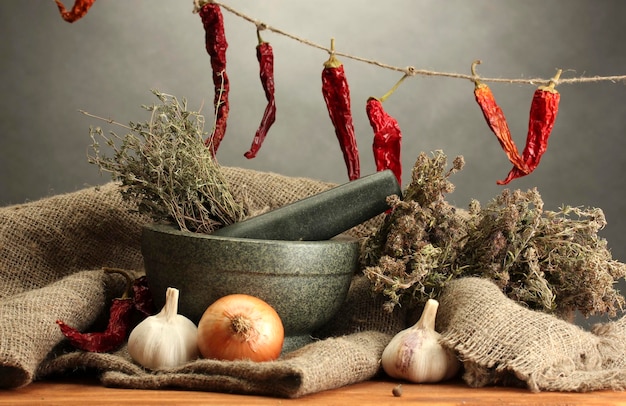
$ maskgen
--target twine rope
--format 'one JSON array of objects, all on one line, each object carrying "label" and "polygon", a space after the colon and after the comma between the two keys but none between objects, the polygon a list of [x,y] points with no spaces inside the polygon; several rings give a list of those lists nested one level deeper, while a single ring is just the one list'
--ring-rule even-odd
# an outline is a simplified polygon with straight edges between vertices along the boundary
[{"label": "twine rope", "polygon": [[[238,17],[255,25],[258,30],[266,30],[291,39],[307,46],[327,52],[327,53],[390,70],[400,72],[407,76],[420,76],[443,77],[458,79],[462,79],[474,82],[478,79],[476,75],[451,72],[436,71],[416,68],[414,66],[400,67],[389,64],[376,60],[338,51],[314,42],[263,22],[219,1],[211,0],[211,2],[218,5],[225,10]],[[626,75],[614,75],[610,76],[599,76],[563,78],[559,79],[555,84],[575,84],[605,82],[611,82],[615,83],[619,82],[626,81]],[[498,78],[480,77],[481,81],[486,82],[516,84],[543,85],[548,85],[554,79],[538,78]],[[204,2],[195,0],[194,3],[196,9]]]}]

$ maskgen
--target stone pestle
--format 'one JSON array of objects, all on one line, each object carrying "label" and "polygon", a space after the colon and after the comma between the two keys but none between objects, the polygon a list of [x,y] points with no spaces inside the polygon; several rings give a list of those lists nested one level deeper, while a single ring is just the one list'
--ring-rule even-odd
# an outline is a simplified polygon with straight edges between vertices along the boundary
[{"label": "stone pestle", "polygon": [[392,171],[384,170],[349,182],[320,193],[257,216],[235,223],[217,230],[211,234],[218,236],[275,240],[308,241],[326,240],[338,235],[382,213],[390,208],[386,201],[387,197],[394,194],[402,197],[401,189]]}]

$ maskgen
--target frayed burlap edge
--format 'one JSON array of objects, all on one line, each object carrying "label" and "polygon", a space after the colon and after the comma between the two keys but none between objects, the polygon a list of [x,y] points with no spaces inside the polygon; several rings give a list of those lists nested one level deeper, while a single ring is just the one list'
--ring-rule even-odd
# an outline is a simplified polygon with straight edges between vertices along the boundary
[{"label": "frayed burlap edge", "polygon": [[457,352],[465,367],[463,378],[469,386],[476,387],[491,385],[519,386],[523,382],[532,392],[547,391],[565,391],[626,390],[626,332],[623,320],[611,324],[611,328],[597,328],[595,334],[554,316],[528,309],[506,297],[492,281],[476,278],[462,278],[448,283],[440,299],[437,327],[442,333],[442,344]]}]

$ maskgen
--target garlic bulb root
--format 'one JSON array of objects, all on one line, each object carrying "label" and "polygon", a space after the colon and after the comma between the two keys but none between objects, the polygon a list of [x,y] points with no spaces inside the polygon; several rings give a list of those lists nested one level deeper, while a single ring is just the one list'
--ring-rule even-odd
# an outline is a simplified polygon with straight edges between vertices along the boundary
[{"label": "garlic bulb root", "polygon": [[454,352],[442,346],[439,341],[441,335],[435,331],[435,320],[439,304],[435,299],[430,299],[426,302],[421,316],[415,325],[396,334],[384,349],[382,356],[382,366],[385,372],[391,377],[417,383],[433,383],[453,378],[459,372],[461,364]]},{"label": "garlic bulb root", "polygon": [[152,370],[177,366],[198,358],[199,354],[197,343],[197,326],[186,317],[178,313],[179,290],[171,287],[166,290],[166,299],[165,304],[161,311],[157,314],[146,318],[133,329],[128,340],[128,352],[133,360],[144,367]]}]

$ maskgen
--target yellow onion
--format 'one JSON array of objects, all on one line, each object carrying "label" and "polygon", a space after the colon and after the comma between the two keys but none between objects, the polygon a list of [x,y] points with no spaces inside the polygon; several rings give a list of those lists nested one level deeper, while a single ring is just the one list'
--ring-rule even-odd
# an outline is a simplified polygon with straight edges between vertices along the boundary
[{"label": "yellow onion", "polygon": [[280,356],[284,339],[284,328],[281,320],[274,308],[264,301],[256,297],[242,294],[232,294],[219,299],[209,306],[201,317],[198,326],[198,347],[203,357],[222,360],[251,360],[256,362],[275,360]]}]

